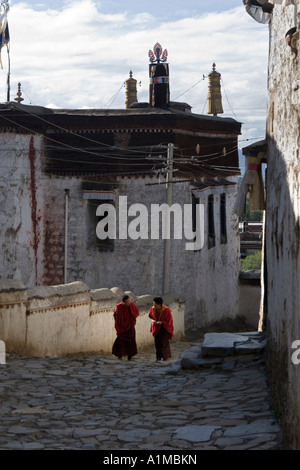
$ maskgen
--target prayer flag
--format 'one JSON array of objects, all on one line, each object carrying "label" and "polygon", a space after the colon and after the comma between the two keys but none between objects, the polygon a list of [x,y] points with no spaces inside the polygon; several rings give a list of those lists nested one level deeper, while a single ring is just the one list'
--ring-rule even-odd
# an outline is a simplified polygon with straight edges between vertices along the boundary
[{"label": "prayer flag", "polygon": [[9,30],[7,18],[7,14],[5,11],[0,17],[0,65],[2,70],[3,68],[3,67],[1,59],[1,51],[4,46],[8,46],[10,38],[9,35]]}]

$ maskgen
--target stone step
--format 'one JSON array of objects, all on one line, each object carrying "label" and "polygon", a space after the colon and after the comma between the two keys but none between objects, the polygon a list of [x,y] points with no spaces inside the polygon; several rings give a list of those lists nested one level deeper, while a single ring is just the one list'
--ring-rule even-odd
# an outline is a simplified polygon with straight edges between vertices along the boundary
[{"label": "stone step", "polygon": [[234,367],[237,362],[246,362],[248,357],[249,361],[254,359],[256,355],[260,355],[264,352],[266,344],[266,334],[262,332],[253,331],[255,332],[235,333],[209,333],[205,334],[202,345],[193,345],[190,350],[183,353],[181,357],[181,365],[182,369],[197,369],[221,366],[224,369],[230,369]]}]

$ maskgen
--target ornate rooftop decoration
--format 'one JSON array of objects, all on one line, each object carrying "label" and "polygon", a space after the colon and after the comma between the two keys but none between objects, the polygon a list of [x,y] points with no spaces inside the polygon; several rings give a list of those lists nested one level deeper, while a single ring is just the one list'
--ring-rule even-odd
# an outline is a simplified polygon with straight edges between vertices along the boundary
[{"label": "ornate rooftop decoration", "polygon": [[157,62],[158,63],[167,61],[168,55],[167,49],[166,48],[163,52],[162,46],[158,43],[156,43],[153,49],[153,51],[151,50],[150,49],[148,55],[151,63]]}]

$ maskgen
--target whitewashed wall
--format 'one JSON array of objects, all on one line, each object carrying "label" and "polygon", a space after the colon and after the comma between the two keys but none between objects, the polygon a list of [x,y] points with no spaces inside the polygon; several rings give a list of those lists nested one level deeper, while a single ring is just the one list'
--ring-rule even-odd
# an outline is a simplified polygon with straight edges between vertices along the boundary
[{"label": "whitewashed wall", "polygon": [[[48,357],[56,357],[79,353],[95,354],[112,354],[112,346],[116,336],[113,313],[117,303],[121,301],[124,291],[119,288],[90,290],[83,282],[76,282],[58,286],[38,287],[27,289],[20,281],[5,281],[0,283],[0,340],[5,342],[7,353],[17,353],[25,356]],[[150,321],[148,314],[152,304],[152,296],[148,295],[138,296],[131,292],[127,292],[139,308],[140,315],[137,319],[136,328],[136,337],[138,349],[149,346],[154,346],[154,339],[150,331]],[[174,327],[174,341],[184,338],[184,301],[174,294],[165,298],[172,311]]]},{"label": "whitewashed wall", "polygon": [[[220,193],[215,193],[215,220],[216,246],[208,250],[207,239],[207,195],[213,191],[197,194],[205,208],[204,232],[205,240],[203,248],[194,252],[185,250],[186,239],[175,240],[171,236],[170,290],[184,296],[186,300],[186,329],[198,328],[208,323],[228,317],[233,318],[238,315],[239,307],[238,279],[240,267],[239,258],[239,244],[238,221],[233,211],[236,194],[236,189],[225,190],[227,199],[227,244],[220,244]],[[70,187],[70,227],[68,270],[68,281],[80,279],[95,288],[99,286],[119,285],[125,290],[131,290],[142,296],[146,291],[161,296],[163,283],[163,272],[164,240],[116,240],[114,250],[110,252],[90,252],[86,249],[84,240],[86,236],[84,231],[86,224],[78,224],[78,220],[85,220],[86,206],[87,202],[83,200],[76,184]],[[148,207],[150,212],[150,204],[161,204],[166,201],[166,187],[164,183],[157,185],[158,180],[151,178],[125,178],[119,180],[120,184],[116,192],[116,207],[118,207],[118,196],[128,196],[128,206],[137,202]],[[173,203],[191,204],[191,191],[189,183],[177,183],[173,189]]]},{"label": "whitewashed wall", "polygon": [[[269,357],[268,366],[270,373],[275,405],[282,412],[283,426],[288,444],[300,450],[300,365],[292,364],[292,344],[294,340],[300,340],[300,192],[299,184],[300,178],[300,66],[299,13],[298,17],[298,31],[291,45],[297,49],[297,54],[286,44],[285,35],[295,24],[295,7],[291,5],[286,7],[275,5],[270,30],[269,87],[268,110],[268,147],[266,222],[266,259],[267,275],[264,288],[267,299],[267,321]],[[296,7],[300,12],[300,1],[296,0]]]},{"label": "whitewashed wall", "polygon": [[[5,146],[0,156],[8,173],[0,181],[0,192],[2,207],[0,232],[3,242],[3,248],[0,254],[0,278],[5,279],[20,279],[28,287],[39,285],[50,286],[65,283],[65,195],[67,190],[69,194],[68,205],[67,269],[66,282],[82,281],[92,289],[109,288],[113,285],[119,286],[125,291],[129,290],[141,295],[148,293],[152,295],[162,295],[163,277],[164,240],[139,239],[115,240],[114,251],[102,252],[88,245],[89,231],[87,207],[88,202],[84,199],[80,179],[73,177],[49,177],[43,171],[45,162],[41,137],[2,132],[0,137]],[[204,247],[196,252],[185,250],[186,239],[176,240],[171,237],[170,282],[169,292],[176,292],[186,299],[185,329],[195,329],[225,318],[235,318],[239,313],[239,241],[238,220],[233,210],[237,190],[226,188],[217,190],[210,189],[195,193],[204,207]],[[118,179],[115,192],[117,210],[119,196],[127,196],[128,207],[136,203],[142,204],[149,208],[152,203],[161,204],[166,202],[166,190],[165,179],[158,184],[158,178],[127,177]],[[207,216],[207,198],[210,193],[214,193],[214,212],[216,243],[214,248],[208,249],[207,240],[208,225]],[[173,185],[173,203],[192,204],[191,186],[187,181]],[[220,195],[223,190],[227,195],[227,244],[220,244]],[[31,138],[35,149],[33,173],[29,152]],[[36,209],[32,205],[33,197],[36,202]],[[32,222],[36,213],[36,223]]]},{"label": "whitewashed wall", "polygon": [[1,166],[0,189],[0,236],[1,240],[0,261],[0,279],[22,279],[25,284],[32,285],[41,282],[41,270],[43,259],[43,181],[41,176],[42,156],[42,138],[38,136],[19,134],[8,132],[0,132],[0,139],[1,143],[0,150]]}]

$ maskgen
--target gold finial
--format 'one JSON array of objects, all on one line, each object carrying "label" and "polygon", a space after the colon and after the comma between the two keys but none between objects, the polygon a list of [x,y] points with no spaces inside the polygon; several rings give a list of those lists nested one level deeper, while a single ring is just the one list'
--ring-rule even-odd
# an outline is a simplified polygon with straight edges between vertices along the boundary
[{"label": "gold finial", "polygon": [[132,104],[137,102],[137,81],[133,78],[133,74],[131,70],[129,73],[129,79],[126,80],[125,85],[126,92],[126,97],[125,104],[126,108],[129,108],[131,104]]},{"label": "gold finial", "polygon": [[208,94],[208,114],[213,114],[215,117],[218,114],[223,113],[222,101],[221,90],[221,74],[216,71],[216,64],[213,62],[212,71],[208,76],[208,85],[209,89]]},{"label": "gold finial", "polygon": [[20,96],[22,96],[21,87],[21,83],[18,83],[18,89],[17,96],[14,100],[18,103],[20,104],[20,103],[25,100]]}]

